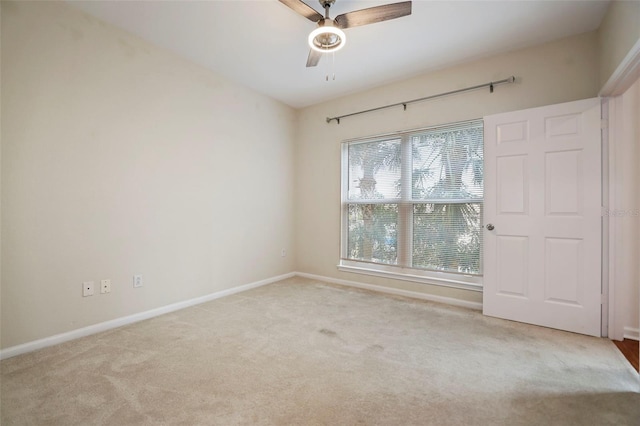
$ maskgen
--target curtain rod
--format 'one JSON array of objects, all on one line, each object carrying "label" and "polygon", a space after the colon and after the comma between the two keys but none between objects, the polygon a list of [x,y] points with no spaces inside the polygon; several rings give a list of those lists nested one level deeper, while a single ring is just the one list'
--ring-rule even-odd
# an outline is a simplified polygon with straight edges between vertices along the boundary
[{"label": "curtain rod", "polygon": [[510,77],[502,80],[490,82],[474,86],[433,95],[425,97],[383,106],[334,117],[327,117],[325,122],[329,123],[334,120],[339,124],[341,119],[352,116],[371,112],[379,110],[398,106],[402,105],[406,111],[407,105],[413,103],[460,93],[476,90],[486,87],[490,87],[490,93],[493,93],[495,85],[515,82],[515,76]]}]

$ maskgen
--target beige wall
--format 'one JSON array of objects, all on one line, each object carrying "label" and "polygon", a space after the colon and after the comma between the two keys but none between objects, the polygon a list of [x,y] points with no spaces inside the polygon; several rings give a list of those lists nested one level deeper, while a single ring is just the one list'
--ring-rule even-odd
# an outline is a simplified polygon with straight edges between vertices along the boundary
[{"label": "beige wall", "polygon": [[[483,117],[491,114],[593,97],[599,90],[596,33],[592,32],[560,41],[501,55],[443,70],[429,73],[401,82],[304,109],[300,112],[296,158],[297,265],[299,271],[336,278],[363,282],[473,301],[481,301],[481,293],[351,274],[338,271],[340,239],[340,144],[346,139]],[[505,78],[511,75],[517,76],[517,84],[500,86],[491,94],[484,90],[411,105],[405,113],[401,107],[343,119],[340,124],[325,122],[325,117],[345,114],[360,110],[416,98]]]},{"label": "beige wall", "polygon": [[600,87],[604,86],[615,70],[631,49],[640,39],[640,1],[636,0],[629,1],[617,0],[613,0],[610,5],[598,31],[598,36]]},{"label": "beige wall", "polygon": [[[11,346],[293,271],[293,257],[280,257],[282,247],[293,254],[293,181],[295,113],[291,108],[224,79],[61,3],[2,2],[2,134],[2,308],[2,348]],[[81,298],[81,282],[111,278],[112,294]],[[145,287],[132,289],[132,274],[144,274]]]},{"label": "beige wall", "polygon": [[[2,239],[2,225],[1,227],[2,219],[2,112],[2,104],[1,100],[2,98],[2,89],[1,85],[2,77],[2,60],[1,47],[2,41],[0,33],[0,339],[1,341],[1,330],[2,308]],[[2,12],[2,8],[0,5],[0,30],[1,32]],[[0,349],[2,348],[0,341]]]}]

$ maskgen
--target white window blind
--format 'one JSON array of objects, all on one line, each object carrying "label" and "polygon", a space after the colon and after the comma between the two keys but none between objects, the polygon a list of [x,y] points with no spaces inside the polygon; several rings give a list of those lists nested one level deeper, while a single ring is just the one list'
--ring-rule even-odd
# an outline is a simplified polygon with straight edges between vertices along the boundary
[{"label": "white window blind", "polygon": [[379,263],[397,264],[397,241],[396,234],[398,218],[398,203],[400,196],[398,183],[401,179],[401,151],[402,147],[400,138],[388,140],[348,144],[348,198],[349,202],[348,246],[349,258]]},{"label": "white window blind", "polygon": [[405,133],[391,137],[346,142],[343,147],[343,213],[342,260],[366,264],[394,265],[403,269],[439,272],[450,274],[481,275],[483,174],[483,129],[481,121],[472,121]]}]

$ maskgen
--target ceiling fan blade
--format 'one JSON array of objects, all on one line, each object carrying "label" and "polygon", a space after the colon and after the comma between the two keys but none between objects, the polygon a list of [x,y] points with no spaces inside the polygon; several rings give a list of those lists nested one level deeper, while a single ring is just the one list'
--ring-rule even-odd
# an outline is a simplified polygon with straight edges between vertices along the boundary
[{"label": "ceiling fan blade", "polygon": [[412,10],[412,2],[410,1],[401,2],[354,11],[337,16],[335,19],[336,26],[342,29],[365,25],[388,20],[410,15]]},{"label": "ceiling fan blade", "polygon": [[322,53],[312,49],[310,49],[309,55],[307,60],[306,67],[316,67],[322,55]]},{"label": "ceiling fan blade", "polygon": [[325,17],[319,13],[305,3],[300,0],[278,0],[282,3],[297,13],[314,22],[318,22]]}]

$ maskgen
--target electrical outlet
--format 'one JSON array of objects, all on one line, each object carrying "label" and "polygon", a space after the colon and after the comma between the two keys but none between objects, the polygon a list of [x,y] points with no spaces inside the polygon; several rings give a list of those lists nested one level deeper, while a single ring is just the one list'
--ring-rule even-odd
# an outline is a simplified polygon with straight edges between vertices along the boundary
[{"label": "electrical outlet", "polygon": [[111,280],[109,279],[103,279],[102,281],[101,279],[101,283],[100,292],[103,294],[112,292],[111,291]]},{"label": "electrical outlet", "polygon": [[89,281],[87,282],[83,282],[83,297],[85,297],[92,296],[94,293],[94,283],[93,281]]},{"label": "electrical outlet", "polygon": [[281,257],[285,257],[286,255],[286,250],[283,248],[281,251]]},{"label": "electrical outlet", "polygon": [[133,276],[133,287],[135,288],[142,287],[143,285],[143,276],[139,274]]}]

